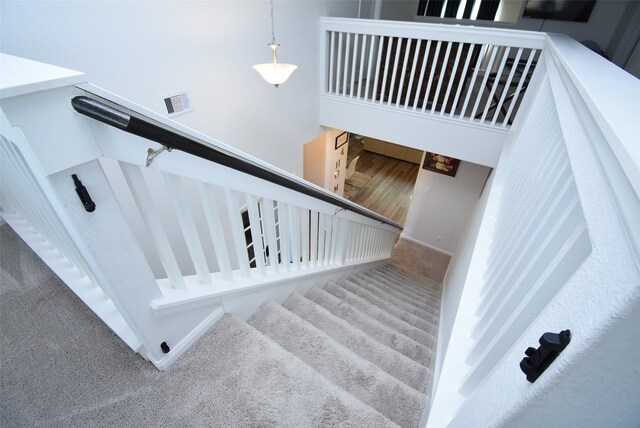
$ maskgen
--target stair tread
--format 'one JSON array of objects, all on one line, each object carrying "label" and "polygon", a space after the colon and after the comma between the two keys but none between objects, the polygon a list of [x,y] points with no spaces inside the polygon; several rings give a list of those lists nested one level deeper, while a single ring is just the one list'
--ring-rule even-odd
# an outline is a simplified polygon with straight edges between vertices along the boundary
[{"label": "stair tread", "polygon": [[248,323],[273,340],[285,349],[304,361],[325,377],[373,408],[377,410],[391,421],[403,427],[415,427],[419,424],[427,397],[383,371],[367,360],[354,353],[317,328],[273,301],[267,301],[253,314]]},{"label": "stair tread", "polygon": [[399,352],[413,360],[425,366],[429,366],[433,355],[432,350],[428,347],[394,329],[387,326],[376,319],[359,310],[330,293],[317,287],[313,287],[306,293],[305,297],[328,310],[335,315],[358,328],[381,343]]},{"label": "stair tread", "polygon": [[403,283],[406,287],[411,289],[416,292],[423,294],[428,294],[440,296],[442,292],[440,283],[424,278],[416,278],[408,277],[391,268],[389,264],[376,269],[377,273],[390,279],[394,279]]},{"label": "stair tread", "polygon": [[441,288],[441,283],[405,269],[395,264],[391,263],[382,267],[388,272],[393,273],[398,276],[402,279],[411,281],[413,283],[418,284],[423,287],[432,287],[438,290],[442,289]]},{"label": "stair tread", "polygon": [[[350,276],[348,280],[362,287],[381,298],[423,319],[428,320],[434,324],[437,323],[438,315],[439,311],[434,303],[428,304],[423,302],[422,300],[414,299],[412,301],[407,297],[398,294],[387,284],[382,283],[377,280],[365,277],[355,276]],[[424,302],[430,302],[429,299]]]},{"label": "stair tread", "polygon": [[284,307],[312,324],[352,351],[371,362],[389,374],[420,392],[424,393],[431,378],[431,371],[417,362],[381,343],[314,302],[294,292],[283,303]]},{"label": "stair tread", "polygon": [[378,295],[365,288],[346,279],[341,279],[337,281],[338,285],[355,294],[392,315],[406,322],[419,329],[431,334],[435,333],[437,320],[435,316],[426,313],[421,316],[416,315],[409,311],[404,307],[399,306],[382,298]]},{"label": "stair tread", "polygon": [[441,296],[423,295],[415,293],[405,287],[399,282],[385,278],[375,272],[364,272],[355,276],[355,277],[368,282],[385,290],[396,298],[400,299],[428,312],[435,310],[439,313]]},{"label": "stair tread", "polygon": [[357,309],[365,313],[391,328],[407,336],[428,347],[432,347],[435,341],[433,335],[412,325],[401,319],[390,314],[384,310],[353,293],[345,289],[334,283],[330,283],[321,288],[353,306]]},{"label": "stair tread", "polygon": [[387,275],[383,270],[379,269],[362,272],[362,275],[371,278],[375,278],[386,283],[391,287],[410,295],[419,297],[423,299],[433,299],[440,300],[442,293],[439,289],[429,288],[421,288],[415,287],[408,283],[404,280],[391,275]]}]

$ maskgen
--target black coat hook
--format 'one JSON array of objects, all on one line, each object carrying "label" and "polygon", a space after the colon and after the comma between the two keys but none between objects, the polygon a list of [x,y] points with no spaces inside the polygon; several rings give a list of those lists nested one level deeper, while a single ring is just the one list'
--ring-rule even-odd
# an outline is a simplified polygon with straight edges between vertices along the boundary
[{"label": "black coat hook", "polygon": [[84,207],[87,212],[91,212],[95,211],[96,205],[92,200],[86,188],[79,179],[76,174],[73,174],[72,177],[74,181],[76,187],[76,191]]},{"label": "black coat hook", "polygon": [[527,381],[534,383],[538,378],[550,365],[556,358],[566,347],[569,343],[571,339],[571,334],[570,330],[564,330],[559,333],[552,333],[548,332],[543,334],[539,339],[540,347],[537,349],[530,347],[525,351],[526,356],[520,363],[520,368],[526,375]]}]

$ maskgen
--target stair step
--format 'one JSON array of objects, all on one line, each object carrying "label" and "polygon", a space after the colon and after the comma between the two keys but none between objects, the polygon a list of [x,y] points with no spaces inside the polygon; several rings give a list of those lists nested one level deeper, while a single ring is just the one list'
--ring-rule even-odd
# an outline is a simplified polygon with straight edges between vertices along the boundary
[{"label": "stair step", "polygon": [[362,275],[367,277],[376,279],[387,284],[394,289],[399,291],[412,297],[416,297],[429,300],[434,299],[439,301],[442,296],[440,290],[418,289],[393,276],[387,275],[379,270],[363,272]]},{"label": "stair step", "polygon": [[395,272],[389,269],[389,265],[381,267],[375,271],[375,273],[389,280],[393,280],[403,284],[403,286],[417,293],[425,295],[430,295],[436,297],[441,297],[442,292],[441,288],[441,284],[431,281],[421,281],[417,279],[411,279],[398,274]]},{"label": "stair step", "polygon": [[[176,418],[167,425],[211,426],[221,424],[228,426],[311,426],[324,425],[379,426],[392,427],[397,426],[381,414],[344,391],[255,329],[232,315],[226,314],[189,353],[175,363],[169,372],[178,379],[201,379],[208,384],[206,390],[219,392],[202,397],[189,394],[189,384],[182,385],[184,397],[189,397],[189,403],[182,411],[182,415],[169,415]],[[138,407],[135,400],[123,400],[131,403],[131,407]],[[145,420],[141,415],[140,422]]]},{"label": "stair step", "polygon": [[399,306],[392,302],[388,301],[367,289],[348,280],[341,279],[336,283],[340,286],[364,299],[369,302],[379,307],[390,314],[430,334],[434,334],[436,329],[437,317],[424,313],[420,316],[413,313],[403,306]]},{"label": "stair step", "polygon": [[435,341],[433,335],[412,325],[401,319],[390,314],[386,311],[336,284],[330,282],[321,289],[330,293],[373,318],[404,335],[428,347],[433,347]]},{"label": "stair step", "polygon": [[[414,305],[430,313],[438,314],[439,312],[441,298],[439,296],[423,295],[416,293],[405,287],[400,283],[395,280],[390,280],[376,273],[365,273],[356,275],[355,277],[368,282],[382,289],[393,295],[397,298]],[[436,313],[432,311],[436,309]]]},{"label": "stair step", "polygon": [[373,408],[377,410],[391,421],[403,427],[418,427],[426,400],[425,396],[383,371],[373,364],[354,353],[306,321],[272,301],[267,301],[253,314],[248,323],[309,365],[325,377]]},{"label": "stair step", "polygon": [[330,293],[317,287],[313,287],[306,293],[305,297],[317,304],[323,307],[346,322],[356,327],[379,342],[391,348],[424,366],[429,366],[431,362],[433,354],[432,350],[428,346],[434,345],[430,342],[426,344],[419,343],[415,340],[380,322],[376,319],[359,310]]},{"label": "stair step", "polygon": [[431,299],[427,300],[410,299],[402,294],[398,294],[394,289],[381,281],[359,276],[352,276],[347,279],[381,298],[423,319],[430,320],[434,323],[437,323],[439,311],[435,306]]},{"label": "stair step", "polygon": [[441,291],[441,285],[440,283],[404,269],[396,265],[392,264],[389,264],[381,267],[389,274],[396,276],[399,280],[404,281],[417,286],[419,288],[423,288],[432,289],[436,291]]},{"label": "stair step", "polygon": [[285,308],[302,318],[360,356],[367,359],[387,373],[423,394],[431,378],[431,371],[427,368],[404,355],[382,344],[357,328],[338,317],[319,305],[297,293],[292,293],[283,304]]}]

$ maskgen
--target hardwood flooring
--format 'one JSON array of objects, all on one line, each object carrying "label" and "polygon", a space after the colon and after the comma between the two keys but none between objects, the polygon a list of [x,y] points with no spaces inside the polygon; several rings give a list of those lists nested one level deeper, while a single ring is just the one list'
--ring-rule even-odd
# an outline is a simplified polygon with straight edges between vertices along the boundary
[{"label": "hardwood flooring", "polygon": [[373,177],[366,186],[362,188],[352,197],[351,201],[391,219],[403,226],[406,218],[419,168],[419,165],[373,153],[364,150],[361,142],[351,141],[349,147],[347,166],[355,156],[360,156],[355,170]]}]

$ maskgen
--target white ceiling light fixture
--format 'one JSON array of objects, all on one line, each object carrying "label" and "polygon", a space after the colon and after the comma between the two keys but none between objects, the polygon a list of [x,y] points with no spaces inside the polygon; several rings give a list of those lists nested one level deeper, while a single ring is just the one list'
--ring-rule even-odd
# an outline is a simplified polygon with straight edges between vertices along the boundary
[{"label": "white ceiling light fixture", "polygon": [[276,51],[280,45],[276,42],[275,36],[274,23],[273,0],[270,0],[272,32],[272,41],[268,45],[272,50],[273,55],[272,56],[273,60],[272,63],[259,64],[252,66],[268,83],[273,84],[276,88],[287,80],[290,76],[298,67],[292,64],[283,64],[277,62]]}]

